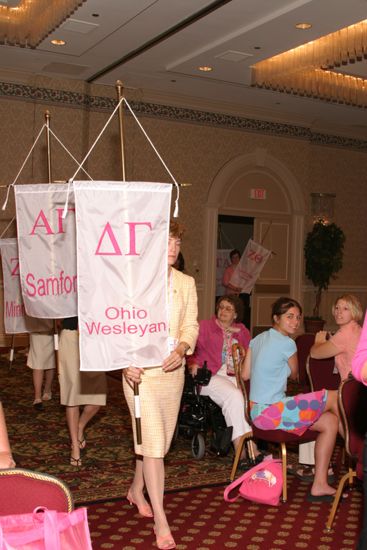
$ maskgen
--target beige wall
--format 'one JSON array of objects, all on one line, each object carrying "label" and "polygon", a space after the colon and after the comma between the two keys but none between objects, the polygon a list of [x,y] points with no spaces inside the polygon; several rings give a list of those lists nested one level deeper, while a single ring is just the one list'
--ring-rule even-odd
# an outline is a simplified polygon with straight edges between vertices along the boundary
[{"label": "beige wall", "polygon": [[[136,102],[134,106],[140,121],[178,182],[190,182],[192,186],[181,188],[180,217],[188,229],[183,248],[188,272],[194,274],[194,262],[198,263],[197,281],[201,289],[204,285],[202,260],[204,255],[203,230],[203,214],[211,184],[220,170],[233,159],[239,156],[261,151],[275,159],[292,175],[304,198],[305,211],[297,213],[305,216],[305,229],[309,227],[310,192],[333,192],[337,195],[335,203],[335,221],[346,233],[345,260],[343,269],[331,287],[330,296],[345,290],[358,292],[367,306],[367,261],[364,224],[367,200],[367,142],[313,134],[310,129],[262,122],[240,118]],[[5,186],[12,182],[42,126],[46,108],[51,112],[51,128],[78,159],[83,158],[111,113],[116,93],[113,88],[88,85],[82,82],[53,80],[37,77],[28,80],[21,76],[17,79],[0,75],[0,183]],[[170,181],[168,175],[131,115],[125,115],[127,180]],[[94,179],[121,179],[120,143],[116,116],[92,153],[85,167]],[[42,182],[47,180],[45,139],[43,135],[19,179],[19,183]],[[65,180],[73,175],[76,168],[74,163],[56,142],[52,141],[53,180]],[[237,182],[241,193],[241,187],[259,186],[262,181],[268,186],[270,198],[273,185],[279,185],[276,176],[268,171],[262,180],[258,172],[252,176],[251,171]],[[7,210],[0,213],[0,230],[14,214],[14,202],[12,193]],[[310,308],[312,289],[304,279],[304,299],[307,312]],[[234,209],[237,200],[235,192],[229,199]],[[89,106],[83,106],[82,101],[93,99]],[[324,309],[329,309],[329,302],[325,300]],[[242,201],[248,196],[242,189]],[[0,197],[2,202],[5,192],[3,188]],[[6,236],[10,236],[15,233],[11,229]]]}]

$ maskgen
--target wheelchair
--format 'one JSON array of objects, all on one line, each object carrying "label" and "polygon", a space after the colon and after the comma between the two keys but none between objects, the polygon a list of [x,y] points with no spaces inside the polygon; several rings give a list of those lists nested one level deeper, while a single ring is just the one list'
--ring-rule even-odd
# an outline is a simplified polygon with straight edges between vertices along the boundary
[{"label": "wheelchair", "polygon": [[192,456],[196,459],[200,459],[204,457],[206,449],[206,444],[208,433],[210,433],[210,451],[219,456],[226,456],[231,448],[232,432],[232,427],[227,427],[220,407],[207,396],[200,396],[199,386],[208,385],[211,377],[211,371],[208,370],[204,361],[203,366],[195,377],[192,377],[187,368],[185,372],[185,381],[176,430],[175,438],[180,434],[191,440],[191,450]]}]

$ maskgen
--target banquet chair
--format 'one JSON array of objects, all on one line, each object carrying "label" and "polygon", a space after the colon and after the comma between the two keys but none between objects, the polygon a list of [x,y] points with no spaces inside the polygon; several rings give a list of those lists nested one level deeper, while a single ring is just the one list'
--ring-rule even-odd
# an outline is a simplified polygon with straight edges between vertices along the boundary
[{"label": "banquet chair", "polygon": [[[300,436],[281,430],[262,430],[256,427],[252,422],[249,410],[249,391],[250,385],[249,381],[244,381],[241,376],[241,361],[244,359],[243,348],[237,344],[233,344],[233,355],[235,372],[237,385],[241,390],[244,396],[245,408],[244,412],[246,420],[252,429],[252,436],[257,439],[261,439],[272,444],[279,444],[282,463],[283,482],[282,495],[282,501],[287,502],[287,452],[286,443],[305,443],[316,440],[318,432],[310,430],[306,430],[304,434]],[[244,434],[241,439],[238,446],[232,468],[230,479],[233,480],[235,476],[245,440],[248,436]],[[249,444],[250,452],[250,458],[254,460],[254,455],[253,448]]]},{"label": "banquet chair", "polygon": [[334,357],[325,359],[317,359],[313,358],[309,355],[307,359],[306,368],[311,387],[311,391],[318,391],[322,389],[334,390],[338,390],[341,380],[339,373],[335,370],[335,362]]},{"label": "banquet chair", "polygon": [[367,417],[366,413],[367,403],[367,387],[355,379],[351,376],[342,382],[338,391],[338,403],[340,414],[344,429],[345,435],[345,448],[350,460],[350,466],[347,473],[340,479],[329,516],[326,525],[326,529],[330,531],[340,499],[346,482],[352,483],[354,477],[363,478],[363,453],[365,433],[367,432]]},{"label": "banquet chair", "polygon": [[306,393],[310,392],[310,383],[306,368],[307,360],[311,348],[314,343],[315,335],[310,333],[305,333],[297,336],[295,341],[297,348],[298,370],[298,379],[301,393]]},{"label": "banquet chair", "polygon": [[15,467],[14,469],[8,469],[0,470],[0,515],[5,515],[27,513],[31,513],[36,507],[43,507],[62,512],[70,512],[74,508],[72,495],[66,484],[58,478],[51,475]]}]

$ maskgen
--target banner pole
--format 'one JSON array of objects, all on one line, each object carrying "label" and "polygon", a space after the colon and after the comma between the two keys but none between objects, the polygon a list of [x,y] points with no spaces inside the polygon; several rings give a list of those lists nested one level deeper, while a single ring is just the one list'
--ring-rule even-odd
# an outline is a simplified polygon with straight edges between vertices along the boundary
[{"label": "banner pole", "polygon": [[120,102],[119,109],[119,125],[120,141],[121,155],[122,177],[123,181],[126,181],[125,160],[124,136],[123,117],[123,103],[121,100],[123,97],[123,87],[122,83],[119,79],[116,83],[116,85],[118,100]]},{"label": "banner pole", "polygon": [[15,340],[15,334],[12,334],[10,350],[9,355],[9,370],[12,368],[14,356]]},{"label": "banner pole", "polygon": [[[50,120],[51,116],[50,113],[47,109],[45,112],[46,135],[47,155],[47,165],[48,183],[52,183],[51,158],[51,154],[50,131]],[[54,344],[55,360],[57,371],[59,373],[58,352],[59,347],[58,344],[58,332],[57,321],[55,318],[53,321],[53,332]]]},{"label": "banner pole", "polygon": [[[120,143],[121,159],[122,173],[122,177],[123,181],[126,181],[125,158],[124,138],[123,115],[123,103],[121,100],[123,97],[123,87],[122,83],[119,79],[116,83],[116,87],[118,100],[120,104],[119,107],[119,123]],[[134,397],[134,409],[136,432],[137,444],[142,445],[141,420],[140,403],[139,386],[137,383],[133,383]]]}]

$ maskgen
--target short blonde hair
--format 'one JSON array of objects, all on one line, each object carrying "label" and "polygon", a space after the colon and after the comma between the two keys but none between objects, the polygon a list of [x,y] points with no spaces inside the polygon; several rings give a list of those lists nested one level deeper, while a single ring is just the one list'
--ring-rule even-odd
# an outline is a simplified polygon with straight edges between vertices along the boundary
[{"label": "short blonde hair", "polygon": [[335,301],[332,307],[332,313],[334,316],[336,306],[339,300],[345,301],[349,307],[350,311],[351,311],[353,320],[358,321],[362,319],[363,315],[363,311],[362,306],[358,298],[351,294],[345,294],[338,297]]}]

